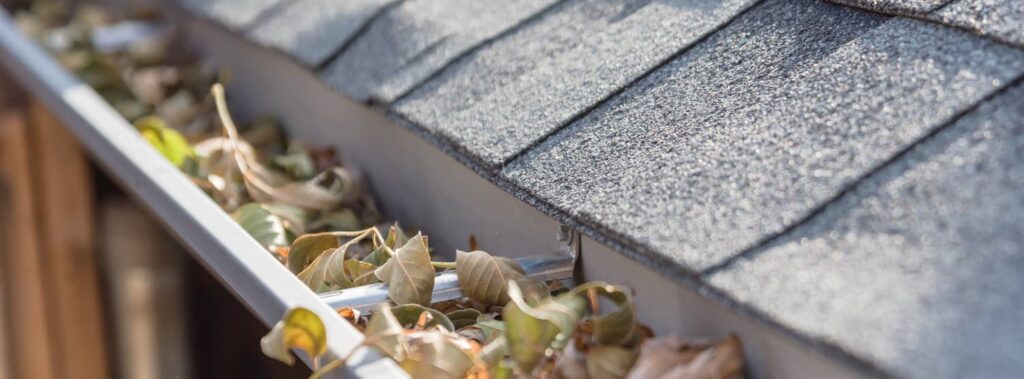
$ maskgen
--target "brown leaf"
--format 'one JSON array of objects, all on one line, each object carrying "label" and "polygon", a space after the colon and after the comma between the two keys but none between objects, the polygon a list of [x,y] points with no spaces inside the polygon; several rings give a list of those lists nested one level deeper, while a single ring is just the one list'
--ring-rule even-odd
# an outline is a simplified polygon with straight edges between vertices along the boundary
[{"label": "brown leaf", "polygon": [[435,272],[430,260],[427,238],[418,234],[396,251],[394,256],[386,262],[375,271],[376,277],[388,285],[388,297],[397,304],[417,304],[425,306],[430,305],[435,277]]},{"label": "brown leaf", "polygon": [[503,257],[495,257],[483,251],[466,252],[456,251],[456,272],[463,294],[473,300],[489,305],[503,305],[509,302],[509,297],[507,288],[509,280],[516,280],[525,276],[525,272],[519,264],[511,259]]},{"label": "brown leaf", "polygon": [[700,341],[684,341],[676,337],[671,337],[647,340],[643,345],[633,368],[628,375],[629,379],[659,378],[684,379],[732,379],[742,377],[743,359],[741,340],[733,334],[724,340],[712,346]]}]

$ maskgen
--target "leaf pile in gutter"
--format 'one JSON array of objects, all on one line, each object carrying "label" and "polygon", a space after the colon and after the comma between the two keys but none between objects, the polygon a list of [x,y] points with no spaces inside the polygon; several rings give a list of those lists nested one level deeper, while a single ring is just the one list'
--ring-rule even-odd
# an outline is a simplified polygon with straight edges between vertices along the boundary
[{"label": "leaf pile in gutter", "polygon": [[[286,139],[273,117],[263,117],[242,125],[225,125],[219,114],[226,114],[226,104],[218,104],[210,89],[215,82],[226,80],[228,75],[192,58],[174,38],[173,28],[159,19],[153,12],[140,12],[128,18],[118,17],[98,6],[86,3],[73,7],[63,0],[32,1],[30,8],[16,13],[16,22],[21,30],[47,48],[61,64],[93,88],[123,116],[135,125],[143,138],[208,194],[263,246],[283,263],[288,261],[289,246],[299,237],[310,233],[331,230],[361,230],[382,222],[373,198],[361,188],[358,173],[340,164],[333,150],[314,148]],[[360,257],[360,246],[352,246],[348,258]],[[321,286],[321,290],[338,289],[334,286]],[[384,224],[385,230],[394,224]]]},{"label": "leaf pile in gutter", "polygon": [[[397,285],[404,289],[388,293],[395,305],[384,305],[371,315],[363,315],[351,308],[340,309],[338,313],[364,333],[365,339],[351,354],[363,348],[371,348],[395,360],[400,367],[416,378],[565,378],[569,379],[660,378],[696,379],[741,378],[743,367],[742,347],[736,335],[720,341],[686,340],[675,337],[654,338],[651,330],[638,322],[631,291],[625,287],[594,281],[567,290],[558,282],[542,283],[528,277],[514,260],[494,256],[482,251],[458,252],[454,268],[465,299],[436,303],[430,300],[435,268],[440,265],[427,257],[426,237],[418,235],[407,242],[373,274],[389,284],[389,291]],[[260,341],[264,354],[289,364],[295,361],[288,349],[302,349],[314,362],[313,378],[318,378],[345,364],[347,357],[334,359],[320,366],[325,350],[315,348],[327,344],[323,323],[309,310],[295,307]],[[371,230],[368,238],[380,239]],[[337,251],[328,249],[321,256]]]},{"label": "leaf pile in gutter", "polygon": [[[323,292],[382,282],[388,286],[388,296],[393,303],[365,316],[353,309],[340,309],[338,313],[366,334],[361,345],[390,357],[414,377],[447,378],[501,378],[524,377],[579,378],[741,378],[743,363],[740,341],[734,335],[717,342],[653,337],[651,330],[638,323],[630,289],[596,281],[568,289],[557,282],[543,283],[530,279],[516,261],[481,251],[457,252],[455,262],[432,262],[428,236],[403,230],[397,223],[383,224],[371,197],[360,187],[357,173],[336,163],[333,152],[287,142],[270,117],[237,126],[228,111],[223,87],[216,82],[225,76],[173,50],[172,30],[151,16],[118,20],[88,3],[70,14],[65,2],[33,1],[31,11],[17,14],[18,26],[53,52],[61,63],[93,87],[139,130],[141,136],[217,201],[251,235],[312,290]],[[326,330],[318,315],[302,307],[290,310],[260,343],[265,354],[288,364],[295,363],[289,349],[300,349],[314,360],[316,378],[346,363],[343,357],[319,366],[327,347]],[[431,297],[437,271],[454,270],[465,299],[434,303]]]}]

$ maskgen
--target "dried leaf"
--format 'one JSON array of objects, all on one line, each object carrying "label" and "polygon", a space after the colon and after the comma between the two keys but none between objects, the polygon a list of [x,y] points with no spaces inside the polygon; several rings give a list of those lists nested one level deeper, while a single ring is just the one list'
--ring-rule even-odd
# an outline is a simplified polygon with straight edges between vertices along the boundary
[{"label": "dried leaf", "polygon": [[377,268],[377,266],[366,262],[353,259],[349,259],[345,261],[344,266],[345,275],[349,278],[353,286],[361,286],[376,283],[377,279],[374,274],[374,272]]},{"label": "dried leaf", "polygon": [[339,247],[340,243],[338,235],[333,233],[319,233],[315,234],[307,234],[298,238],[292,243],[288,258],[288,268],[292,273],[297,274],[301,272],[317,258],[326,251],[335,249]]},{"label": "dried leaf", "polygon": [[361,312],[353,308],[345,307],[343,308],[339,308],[337,311],[340,316],[353,325],[358,325],[361,316]]},{"label": "dried leaf", "polygon": [[242,206],[235,210],[231,215],[233,219],[261,245],[270,251],[276,251],[278,248],[288,246],[286,232],[281,219],[270,212],[267,208],[260,204],[254,203],[250,203]]},{"label": "dried leaf", "polygon": [[[237,148],[230,148],[234,153],[235,162],[244,179],[245,186],[253,199],[260,202],[278,201],[312,210],[327,209],[334,208],[346,200],[354,200],[357,189],[354,176],[347,171],[337,168],[325,171],[312,180],[301,182],[282,182],[281,178],[274,176],[272,172],[248,156],[237,152]],[[216,84],[211,89],[221,121],[230,142],[235,146],[241,141],[236,127],[227,108],[223,86]]]},{"label": "dried leaf", "polygon": [[589,348],[586,355],[586,369],[588,374],[591,379],[618,379],[626,377],[636,358],[636,353],[631,349],[624,348],[619,346],[601,345]]},{"label": "dried leaf", "polygon": [[299,307],[290,310],[285,314],[282,320],[277,323],[269,333],[262,338],[260,342],[263,353],[268,356],[290,365],[294,364],[294,357],[289,353],[289,349],[297,348],[303,351],[311,358],[320,357],[326,350],[326,330],[320,318],[313,312],[305,308]]},{"label": "dried leaf", "polygon": [[352,265],[346,265],[349,250],[358,245],[360,241],[370,235],[372,230],[355,232],[335,232],[331,235],[344,235],[353,237],[336,249],[327,251],[321,254],[301,272],[297,276],[312,289],[316,292],[323,292],[335,289],[341,289],[353,287],[355,278],[349,272],[348,268],[351,267],[360,272],[365,268],[358,264]]},{"label": "dried leaf", "polygon": [[414,377],[419,378],[463,378],[475,365],[472,348],[463,341],[453,339],[451,335],[432,331],[414,333],[409,339],[408,346],[408,355],[399,361],[399,365]]},{"label": "dried leaf", "polygon": [[377,278],[388,285],[388,297],[397,304],[412,304],[429,305],[431,300],[435,277],[434,269],[431,264],[427,242],[427,238],[418,234],[396,251],[394,256],[375,271]]},{"label": "dried leaf", "polygon": [[724,340],[712,346],[699,342],[688,342],[675,337],[671,337],[647,340],[643,345],[635,364],[627,377],[631,379],[660,378],[685,379],[731,379],[741,377],[743,362],[742,346],[740,340],[735,335],[731,335]]},{"label": "dried leaf", "polygon": [[407,328],[411,328],[418,322],[423,312],[428,313],[431,318],[424,326],[428,328],[439,326],[449,331],[455,330],[454,326],[447,316],[439,311],[416,304],[405,304],[392,307],[391,310],[400,324]]},{"label": "dried leaf", "polygon": [[389,227],[387,236],[383,244],[379,246],[362,260],[380,267],[391,258],[391,254],[388,249],[392,251],[396,250],[408,242],[408,238],[398,225],[397,222]]},{"label": "dried leaf", "polygon": [[505,257],[495,257],[483,251],[468,252],[456,251],[456,272],[463,294],[473,300],[489,305],[504,305],[510,300],[507,291],[508,282],[525,276],[525,272],[521,266],[513,260]]},{"label": "dried leaf", "polygon": [[531,372],[536,365],[545,355],[546,350],[550,347],[561,348],[574,329],[577,321],[584,311],[587,303],[581,297],[568,293],[555,298],[542,300],[537,306],[530,306],[525,300],[518,284],[511,280],[508,285],[508,292],[511,302],[504,308],[503,319],[506,325],[506,337],[508,341],[510,354],[524,372]]},{"label": "dried leaf", "polygon": [[315,292],[320,293],[338,289],[349,288],[353,286],[352,282],[344,273],[344,264],[346,257],[346,252],[349,245],[345,244],[340,247],[321,254],[309,265],[301,272],[296,276]]},{"label": "dried leaf", "polygon": [[364,344],[368,346],[374,347],[384,354],[394,359],[398,360],[405,356],[405,349],[403,341],[403,336],[404,330],[401,323],[396,319],[389,306],[385,304],[370,318],[364,333],[365,337]]},{"label": "dried leaf", "polygon": [[618,306],[613,310],[588,318],[587,322],[592,326],[594,340],[601,345],[612,345],[623,346],[632,341],[635,319],[635,312],[632,298],[628,289],[624,287],[610,285],[603,282],[590,282],[574,288],[571,292],[582,296],[587,293],[593,293],[598,297],[602,297],[610,300]]}]

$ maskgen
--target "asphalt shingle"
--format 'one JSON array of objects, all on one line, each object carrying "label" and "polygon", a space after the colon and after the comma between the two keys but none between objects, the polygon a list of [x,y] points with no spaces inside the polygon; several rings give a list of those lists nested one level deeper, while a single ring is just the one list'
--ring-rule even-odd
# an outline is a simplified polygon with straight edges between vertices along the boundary
[{"label": "asphalt shingle", "polygon": [[483,42],[511,28],[553,4],[557,0],[410,0],[390,9],[372,23],[366,33],[361,36],[321,73],[321,78],[331,86],[355,99],[362,101],[371,99],[388,103],[415,86],[465,52]]},{"label": "asphalt shingle", "polygon": [[918,16],[928,14],[953,0],[829,0],[834,2],[887,14],[911,15]]},{"label": "asphalt shingle", "polygon": [[1024,378],[1024,303],[1020,302],[1024,287],[1024,192],[1024,85],[1018,85],[974,111],[863,182],[804,225],[760,251],[709,277],[711,284],[766,313],[769,317],[808,335],[829,340],[902,376],[913,378]]},{"label": "asphalt shingle", "polygon": [[626,252],[669,273],[690,273],[718,264],[799,220],[901,150],[1024,72],[1024,52],[956,30],[917,20],[891,19],[854,9],[811,1],[767,1],[597,110],[553,136],[503,170],[502,174],[521,191],[531,194],[536,206],[547,207],[590,230],[595,238],[624,243]]},{"label": "asphalt shingle", "polygon": [[1020,47],[1024,47],[1024,1],[1018,0],[829,0],[831,1],[887,14],[910,15],[969,30]]},{"label": "asphalt shingle", "polygon": [[286,53],[305,65],[313,67],[321,64],[353,37],[356,32],[385,7],[398,0],[298,0],[290,3],[278,13],[270,16],[266,21],[254,27],[249,31],[248,36],[258,42]]},{"label": "asphalt shingle", "polygon": [[454,63],[435,79],[426,83],[394,107],[395,112],[456,144],[487,166],[494,167],[504,162],[543,137],[684,48],[710,33],[749,6],[753,0],[732,0],[710,3],[698,0],[583,0],[568,2],[546,13],[544,17]]},{"label": "asphalt shingle", "polygon": [[964,28],[1024,48],[1024,1],[1020,0],[957,0],[934,13],[933,17],[940,22]]},{"label": "asphalt shingle", "polygon": [[243,30],[249,28],[257,19],[262,14],[283,1],[284,0],[179,0],[183,7],[201,16],[217,22],[230,29],[237,30]]}]

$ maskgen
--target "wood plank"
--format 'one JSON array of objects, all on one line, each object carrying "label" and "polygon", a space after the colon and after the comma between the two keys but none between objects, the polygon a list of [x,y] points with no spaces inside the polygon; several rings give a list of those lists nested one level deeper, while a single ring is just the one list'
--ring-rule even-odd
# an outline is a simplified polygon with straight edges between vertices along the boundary
[{"label": "wood plank", "polygon": [[36,211],[39,224],[41,247],[45,258],[46,296],[48,310],[55,316],[50,319],[55,341],[59,347],[56,363],[59,377],[68,378],[98,379],[109,377],[108,358],[96,241],[95,199],[90,166],[78,143],[42,105],[36,102],[29,105],[29,138]]},{"label": "wood plank", "polygon": [[[8,332],[10,325],[8,318],[8,307],[6,289],[11,287],[2,281],[6,278],[5,269],[6,264],[4,259],[0,259],[0,379],[8,379],[13,376],[12,369],[13,370],[9,344],[12,342]],[[8,216],[3,213],[11,209],[9,194],[7,189],[5,180],[0,171],[0,252],[7,251],[5,242],[7,238],[4,231],[8,229]],[[0,148],[2,148],[2,143],[0,143]]]},{"label": "wood plank", "polygon": [[102,256],[105,262],[108,285],[107,290],[112,319],[118,327],[113,331],[116,344],[118,370],[122,377],[137,379],[186,379],[192,375],[187,346],[188,329],[186,325],[183,262],[186,254],[172,238],[145,212],[126,198],[119,196],[105,196],[98,206]]},{"label": "wood plank", "polygon": [[0,283],[8,301],[9,352],[11,359],[11,375],[16,378],[31,378],[48,379],[56,377],[53,365],[54,352],[46,319],[53,315],[46,311],[42,257],[37,238],[37,222],[32,206],[34,199],[31,183],[31,172],[26,125],[22,113],[9,109],[0,109],[0,186],[4,185],[6,197],[0,209],[0,217],[4,217],[3,224],[0,257],[5,264]]}]

